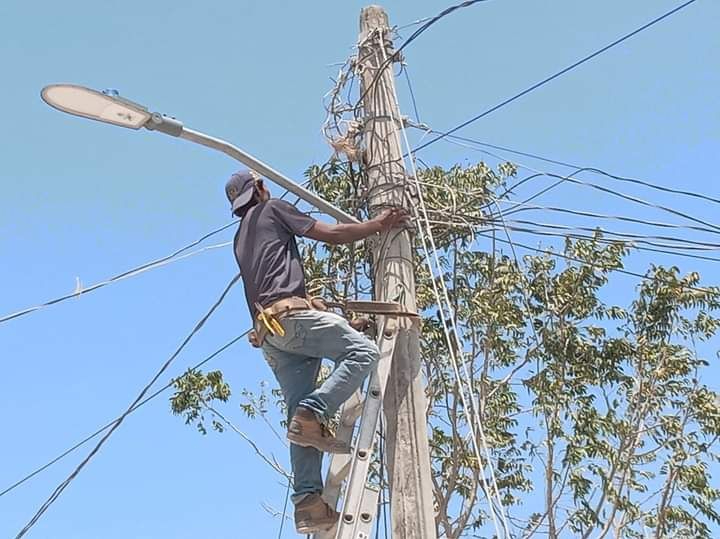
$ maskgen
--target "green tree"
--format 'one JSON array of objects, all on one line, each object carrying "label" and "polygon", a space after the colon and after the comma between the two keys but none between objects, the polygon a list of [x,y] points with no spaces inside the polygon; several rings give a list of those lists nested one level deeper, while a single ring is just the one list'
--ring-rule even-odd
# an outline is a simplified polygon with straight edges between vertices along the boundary
[{"label": "green tree", "polygon": [[[416,240],[418,305],[423,316],[422,362],[428,397],[427,414],[439,535],[446,537],[491,537],[490,504],[483,479],[492,465],[502,505],[515,537],[670,537],[711,538],[710,525],[720,523],[716,507],[720,491],[711,486],[710,464],[717,460],[716,448],[720,430],[720,400],[717,393],[703,382],[702,369],[709,364],[696,352],[696,344],[713,338],[719,327],[720,288],[701,286],[699,274],[681,275],[676,267],[651,266],[626,305],[608,305],[603,298],[629,252],[628,245],[606,239],[598,229],[591,237],[565,241],[564,249],[519,258],[512,247],[497,249],[495,242],[507,243],[497,202],[510,195],[505,182],[517,172],[509,162],[494,170],[482,163],[468,167],[428,168],[408,187],[409,205],[415,208],[420,186],[440,261],[440,275],[430,276],[420,240]],[[302,249],[311,293],[334,299],[369,297],[372,293],[372,262],[368,245],[332,246],[303,242]],[[306,171],[312,189],[346,211],[366,219],[369,210],[363,202],[364,174],[353,165],[335,162]],[[207,397],[194,395],[207,389],[180,380],[172,409],[196,424]],[[432,279],[446,285],[451,306],[438,307]],[[472,388],[482,433],[465,403],[465,387]],[[471,429],[489,448],[478,459],[470,440]],[[458,356],[468,368],[459,384],[454,361]],[[478,237],[489,238],[493,247],[486,252],[478,248]]]}]

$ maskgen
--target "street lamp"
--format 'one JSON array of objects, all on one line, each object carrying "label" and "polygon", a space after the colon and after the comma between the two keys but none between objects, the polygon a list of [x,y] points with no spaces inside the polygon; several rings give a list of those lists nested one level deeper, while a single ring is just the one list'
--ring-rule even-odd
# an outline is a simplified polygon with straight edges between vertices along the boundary
[{"label": "street lamp", "polygon": [[151,116],[147,108],[127,100],[120,98],[111,91],[101,92],[73,84],[57,84],[45,87],[41,93],[42,99],[51,106],[63,112],[128,128],[137,129],[145,125]]},{"label": "street lamp", "polygon": [[54,84],[44,87],[40,95],[47,104],[63,112],[114,125],[137,130],[142,127],[180,138],[220,151],[251,168],[342,223],[358,223],[357,219],[329,203],[246,152],[228,142],[185,127],[181,121],[156,112],[151,112],[144,106],[122,97],[114,90],[99,91],[73,84]]}]

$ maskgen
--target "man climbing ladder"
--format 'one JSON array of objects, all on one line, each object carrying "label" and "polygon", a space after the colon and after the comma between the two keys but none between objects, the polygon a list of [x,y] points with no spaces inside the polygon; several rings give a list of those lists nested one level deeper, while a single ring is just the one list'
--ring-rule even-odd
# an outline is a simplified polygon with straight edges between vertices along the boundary
[{"label": "man climbing ladder", "polygon": [[[242,219],[234,241],[234,250],[243,280],[248,307],[256,326],[250,341],[260,347],[280,386],[287,406],[289,424],[287,437],[290,442],[291,463],[294,479],[295,522],[298,533],[308,534],[329,529],[338,521],[338,513],[321,499],[323,484],[321,474],[322,452],[349,453],[350,447],[334,438],[326,427],[327,422],[362,383],[379,357],[377,345],[340,316],[331,312],[320,310],[307,298],[303,267],[295,237],[302,236],[332,244],[351,243],[404,224],[408,215],[402,210],[386,210],[375,218],[362,223],[329,225],[304,214],[287,202],[272,199],[263,182],[254,172],[247,170],[232,175],[226,186],[226,194],[235,215]],[[323,357],[335,361],[335,369],[319,387],[314,387]]]}]

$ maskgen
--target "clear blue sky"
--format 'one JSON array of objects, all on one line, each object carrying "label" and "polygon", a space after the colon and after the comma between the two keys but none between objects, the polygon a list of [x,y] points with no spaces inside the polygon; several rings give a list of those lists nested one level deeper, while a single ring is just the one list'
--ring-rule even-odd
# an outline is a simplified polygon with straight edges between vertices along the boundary
[{"label": "clear blue sky", "polygon": [[[356,39],[360,2],[254,2],[221,0],[204,4],[160,1],[34,3],[8,0],[0,4],[0,57],[2,68],[2,196],[0,200],[0,315],[74,290],[76,276],[86,285],[170,251],[229,221],[222,185],[237,165],[222,156],[177,139],[102,125],[57,113],[39,99],[40,88],[52,82],[75,82],[97,88],[117,88],[124,95],[182,119],[187,125],[231,140],[297,179],[309,164],[323,162],[330,153],[319,132],[324,113],[320,102],[338,68],[329,65],[347,58]],[[720,164],[719,100],[720,3],[700,0],[687,9],[558,80],[467,128],[460,134],[674,186],[720,195],[716,174]],[[0,490],[120,413],[210,305],[237,270],[230,248],[183,261],[0,326],[0,410],[4,411]],[[162,397],[131,416],[34,529],[30,537],[57,539],[276,537],[279,522],[262,509],[261,502],[281,510],[285,493],[277,478],[235,434],[200,436],[172,415]],[[582,2],[559,0],[555,2],[495,0],[452,15],[430,29],[406,50],[422,121],[441,131],[461,122],[676,5],[678,0]],[[0,499],[0,538],[13,536],[86,451],[87,447]],[[168,374],[176,375],[249,325],[242,294],[239,286]],[[260,355],[243,343],[209,364],[223,370],[238,396],[242,387],[254,388],[271,376]],[[607,197],[568,188],[546,195],[545,203],[602,212],[664,217]],[[265,449],[286,463],[285,450],[262,422],[243,419],[235,401],[227,413]],[[386,2],[393,24],[405,24],[440,11],[445,2]],[[447,164],[482,158],[476,152],[439,142],[421,153],[427,163]],[[712,220],[718,209],[696,201],[644,192],[647,197]],[[717,263],[676,260],[683,269],[698,268],[709,281],[718,283]],[[648,260],[674,262],[659,256],[632,258],[631,269],[642,270]],[[617,298],[632,290],[633,280],[617,280]],[[410,115],[411,105],[403,88],[400,106]],[[568,223],[561,214],[543,220]]]}]

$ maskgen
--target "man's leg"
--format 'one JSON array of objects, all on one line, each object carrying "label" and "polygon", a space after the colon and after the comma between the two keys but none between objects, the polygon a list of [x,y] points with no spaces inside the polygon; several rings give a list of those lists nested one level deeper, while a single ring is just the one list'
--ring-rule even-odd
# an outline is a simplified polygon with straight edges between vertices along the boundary
[{"label": "man's leg", "polygon": [[[282,391],[288,412],[288,421],[292,418],[299,401],[305,397],[314,390],[321,361],[320,359],[281,350],[266,342],[263,348],[263,353],[268,363],[273,371]],[[296,504],[308,495],[321,492],[323,488],[321,473],[322,453],[313,447],[306,447],[290,444],[291,464],[294,476],[294,491],[293,500]]]},{"label": "man's leg", "polygon": [[359,388],[380,356],[376,344],[366,336],[352,328],[346,319],[333,313],[317,311],[303,311],[283,320],[288,332],[293,335],[284,344],[285,350],[298,352],[309,356],[332,359],[337,366],[322,385],[308,394],[298,403],[300,407],[311,410],[320,418],[325,421],[332,417],[341,405]]}]

